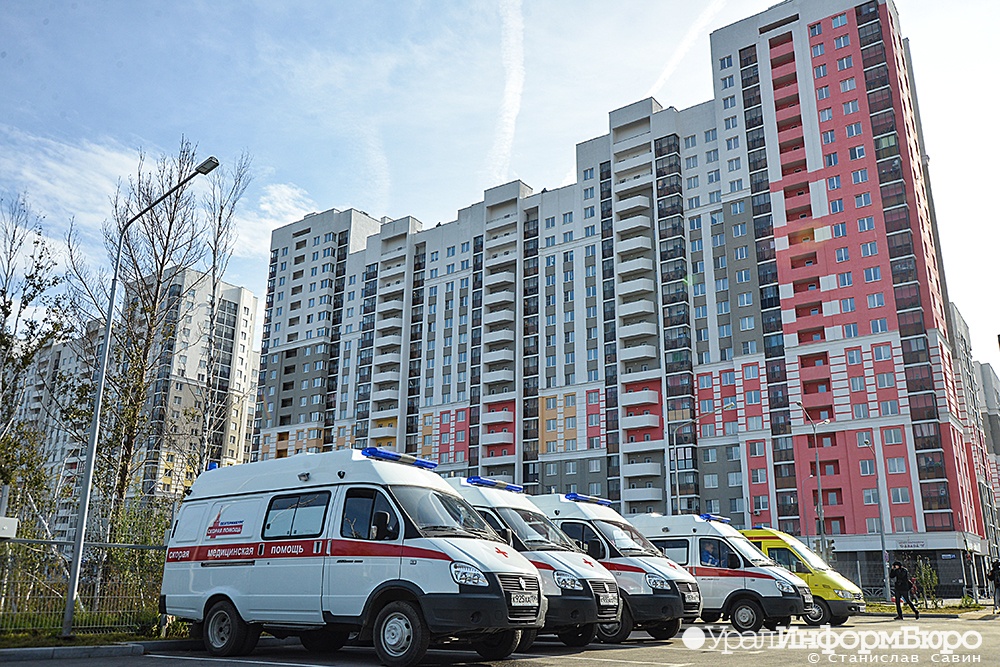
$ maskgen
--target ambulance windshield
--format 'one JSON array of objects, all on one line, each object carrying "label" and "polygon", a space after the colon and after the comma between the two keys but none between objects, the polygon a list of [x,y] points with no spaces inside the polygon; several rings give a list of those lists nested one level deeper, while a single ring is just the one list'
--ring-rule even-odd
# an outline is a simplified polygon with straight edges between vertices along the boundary
[{"label": "ambulance windshield", "polygon": [[576,545],[557,528],[550,520],[540,513],[521,508],[498,507],[494,510],[501,516],[506,524],[525,545],[527,549],[532,551],[551,550],[565,550],[578,551]]},{"label": "ambulance windshield", "polygon": [[636,529],[629,523],[604,520],[594,520],[593,523],[604,536],[624,555],[629,556],[640,555],[663,556],[662,552],[653,545]]},{"label": "ambulance windshield", "polygon": [[484,522],[475,509],[459,496],[428,488],[408,486],[391,486],[393,494],[420,532],[426,536],[440,536],[444,535],[490,539],[500,541],[500,537]]}]

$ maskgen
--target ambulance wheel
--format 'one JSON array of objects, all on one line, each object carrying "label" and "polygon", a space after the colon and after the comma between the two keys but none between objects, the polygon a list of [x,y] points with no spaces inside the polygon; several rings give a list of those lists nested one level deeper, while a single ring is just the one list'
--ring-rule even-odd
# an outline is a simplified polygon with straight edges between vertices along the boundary
[{"label": "ambulance wheel", "polygon": [[[203,640],[207,651],[213,656],[224,657],[242,655],[253,631],[249,625],[245,623],[232,603],[227,600],[222,600],[215,603],[210,609],[205,619],[203,629]],[[256,642],[252,642],[251,651]]]},{"label": "ambulance wheel", "polygon": [[671,619],[660,624],[644,628],[643,629],[654,638],[660,640],[667,640],[673,638],[679,632],[681,625],[681,619]]},{"label": "ambulance wheel", "polygon": [[426,654],[430,639],[429,632],[420,612],[413,603],[405,601],[395,601],[387,604],[377,615],[373,630],[373,642],[376,653],[381,662],[388,667],[410,667],[418,663]]},{"label": "ambulance wheel", "polygon": [[779,623],[779,618],[766,618],[763,622],[762,626],[773,632],[776,631]]},{"label": "ambulance wheel", "polygon": [[777,624],[782,627],[789,628],[792,620],[791,616],[786,616],[777,618]]},{"label": "ambulance wheel", "polygon": [[840,626],[846,623],[849,618],[848,616],[831,616],[829,621],[831,626]]},{"label": "ambulance wheel", "polygon": [[595,623],[581,625],[571,629],[558,633],[558,637],[566,646],[573,647],[583,647],[588,645],[595,639],[597,632],[597,627]]},{"label": "ambulance wheel", "polygon": [[490,634],[472,642],[472,647],[482,658],[488,661],[502,660],[510,656],[518,646],[521,639],[521,630],[505,630],[500,632]]},{"label": "ambulance wheel", "polygon": [[262,626],[258,624],[249,624],[246,638],[239,654],[244,655],[250,654],[256,647],[262,632]]},{"label": "ambulance wheel", "polygon": [[818,598],[814,598],[813,607],[802,617],[806,624],[813,626],[821,626],[830,623],[831,613],[829,606],[824,600]]},{"label": "ambulance wheel", "polygon": [[744,599],[734,604],[730,610],[730,622],[734,628],[739,632],[755,632],[759,631],[763,624],[764,620],[763,613],[759,605],[754,600]]},{"label": "ambulance wheel", "polygon": [[700,617],[703,622],[708,623],[716,623],[721,618],[721,614],[717,612],[703,612]]},{"label": "ambulance wheel", "polygon": [[520,653],[527,652],[531,648],[538,636],[538,629],[530,629],[528,630],[522,630],[521,634],[521,638],[515,651]]},{"label": "ambulance wheel", "polygon": [[627,606],[623,605],[621,613],[621,618],[619,622],[615,623],[603,623],[597,625],[597,638],[603,643],[621,643],[628,639],[634,627],[634,623],[633,618]]},{"label": "ambulance wheel", "polygon": [[302,644],[308,651],[319,654],[335,652],[343,647],[346,643],[350,632],[322,629],[304,633],[299,637]]}]

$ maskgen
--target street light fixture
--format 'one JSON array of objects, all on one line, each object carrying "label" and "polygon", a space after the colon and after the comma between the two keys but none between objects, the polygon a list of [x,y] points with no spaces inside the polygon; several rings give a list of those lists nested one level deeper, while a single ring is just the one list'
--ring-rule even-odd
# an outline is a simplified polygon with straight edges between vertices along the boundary
[{"label": "street light fixture", "polygon": [[873,467],[876,478],[877,506],[878,506],[878,522],[881,552],[880,559],[882,561],[883,571],[884,594],[887,602],[891,602],[888,555],[886,548],[884,524],[883,520],[882,501],[883,496],[880,484],[880,480],[878,469],[877,453],[874,446],[868,439],[864,439],[862,445],[872,450],[873,458]]},{"label": "street light fixture", "polygon": [[820,551],[825,560],[828,556],[827,551],[825,529],[824,504],[822,494],[822,484],[821,479],[822,473],[820,465],[819,446],[817,431],[818,426],[829,424],[832,420],[828,418],[817,423],[810,416],[807,410],[800,401],[794,401],[802,410],[804,416],[811,426],[813,434],[813,444],[815,452],[815,460],[817,484],[817,495],[818,499],[817,508],[817,516],[819,524],[818,535],[820,543]]},{"label": "street light fixture", "polygon": [[[668,420],[667,426],[670,438],[667,472],[668,506],[669,514],[674,515],[672,504],[675,498],[677,502],[677,514],[680,514],[680,498],[679,467],[676,452],[676,433],[679,428],[689,424],[696,424],[701,418],[717,414],[723,410],[735,406],[735,400],[731,399],[712,411],[671,425]],[[675,468],[672,476],[670,468],[672,462]],[[674,493],[674,481],[676,477],[676,497]]]},{"label": "street light fixture", "polygon": [[81,489],[81,496],[77,517],[77,524],[73,548],[73,557],[64,613],[62,632],[63,637],[71,637],[76,599],[78,592],[83,552],[97,448],[100,432],[100,420],[106,382],[106,371],[110,352],[115,300],[125,235],[132,224],[199,175],[207,175],[220,165],[216,157],[209,157],[201,163],[188,175],[125,223],[119,232],[114,267],[110,287],[101,354],[93,403],[93,412]]}]

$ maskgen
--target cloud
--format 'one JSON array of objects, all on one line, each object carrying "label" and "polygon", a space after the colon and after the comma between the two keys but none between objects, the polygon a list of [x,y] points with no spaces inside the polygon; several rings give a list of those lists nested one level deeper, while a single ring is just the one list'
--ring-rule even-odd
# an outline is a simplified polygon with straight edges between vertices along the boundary
[{"label": "cloud", "polygon": [[727,0],[713,0],[700,14],[678,43],[676,48],[660,73],[659,77],[646,93],[646,97],[655,97],[662,90],[681,62],[695,44],[705,33],[709,25],[725,6]]},{"label": "cloud", "polygon": [[266,184],[254,210],[246,211],[245,205],[242,212],[237,214],[237,227],[239,239],[234,248],[234,257],[257,260],[269,257],[271,233],[274,229],[300,219],[306,214],[317,210],[316,205],[305,190],[293,184],[287,183]]},{"label": "cloud", "polygon": [[524,57],[524,24],[520,0],[501,0],[500,6],[501,28],[501,57],[505,74],[505,83],[493,145],[488,156],[488,176],[492,184],[506,182],[509,171],[517,117],[520,110],[525,78]]}]

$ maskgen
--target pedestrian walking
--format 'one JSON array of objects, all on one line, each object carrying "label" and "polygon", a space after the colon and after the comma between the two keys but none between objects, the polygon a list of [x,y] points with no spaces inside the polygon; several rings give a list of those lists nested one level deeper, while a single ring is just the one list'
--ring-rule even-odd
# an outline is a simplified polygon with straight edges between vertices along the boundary
[{"label": "pedestrian walking", "polygon": [[907,569],[903,567],[901,562],[895,561],[892,565],[890,577],[893,584],[893,592],[896,599],[897,616],[894,618],[897,620],[903,620],[902,602],[904,599],[914,613],[915,619],[919,619],[919,613],[914,604],[911,597],[911,591],[913,587],[913,583],[910,579]]},{"label": "pedestrian walking", "polygon": [[993,613],[996,614],[1000,611],[1000,560],[994,560],[991,570],[988,574],[988,578],[991,583],[993,590]]}]

